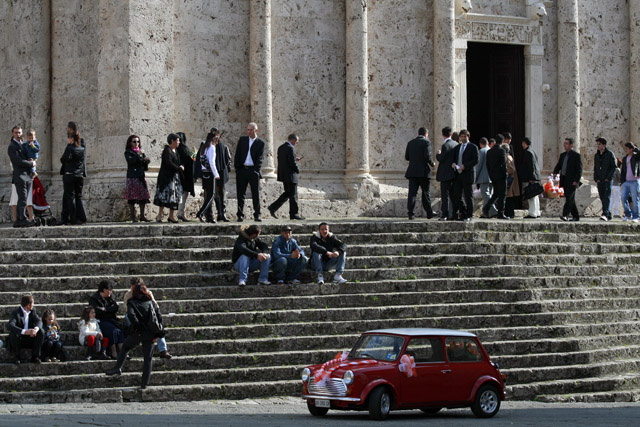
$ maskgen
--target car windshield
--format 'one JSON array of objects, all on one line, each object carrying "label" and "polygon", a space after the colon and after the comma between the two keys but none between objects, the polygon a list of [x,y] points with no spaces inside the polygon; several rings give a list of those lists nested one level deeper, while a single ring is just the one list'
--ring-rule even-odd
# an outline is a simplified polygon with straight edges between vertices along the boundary
[{"label": "car windshield", "polygon": [[387,361],[394,361],[398,359],[405,340],[401,337],[388,335],[365,335],[360,337],[354,347],[349,354],[349,359],[373,359]]}]

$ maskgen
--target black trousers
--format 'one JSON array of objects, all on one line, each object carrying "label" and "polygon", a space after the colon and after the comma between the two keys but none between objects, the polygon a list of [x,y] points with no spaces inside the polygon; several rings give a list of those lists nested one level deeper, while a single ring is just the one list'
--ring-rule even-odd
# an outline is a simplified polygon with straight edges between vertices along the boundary
[{"label": "black trousers", "polygon": [[441,212],[442,212],[441,216],[447,218],[451,217],[453,215],[449,211],[449,203],[451,196],[451,192],[454,181],[450,180],[448,181],[443,181],[440,183],[441,195]]},{"label": "black trousers", "polygon": [[46,340],[42,347],[42,358],[54,358],[61,359],[61,355],[63,346],[62,342],[58,341]]},{"label": "black trousers", "polygon": [[13,350],[16,358],[19,358],[21,348],[27,348],[32,350],[32,358],[36,358],[40,357],[41,350],[44,340],[44,332],[40,329],[37,333],[35,337],[25,335],[10,333],[8,337],[8,342],[9,348]]},{"label": "black trousers", "polygon": [[213,222],[213,207],[215,191],[215,178],[212,172],[203,172],[202,176],[202,180],[203,188],[205,192],[205,197],[202,205],[197,214],[197,216],[205,215],[206,219]]},{"label": "black trousers", "polygon": [[17,196],[18,197],[16,209],[17,209],[17,221],[23,221],[27,219],[26,214],[26,206],[28,195],[29,190],[31,187],[32,180],[25,181],[21,179],[17,179],[17,184],[15,184]]},{"label": "black trousers", "polygon": [[299,213],[298,199],[297,188],[297,183],[291,183],[283,182],[284,191],[276,201],[272,203],[269,207],[270,210],[276,211],[289,199],[289,214],[291,219],[292,218]]},{"label": "black trousers", "polygon": [[565,203],[563,209],[563,216],[568,217],[570,213],[573,218],[579,218],[579,213],[575,201],[575,194],[577,187],[575,187],[569,183],[564,188],[565,199]]},{"label": "black trousers", "polygon": [[[459,174],[457,178],[454,181],[451,198],[452,198],[453,215],[455,219],[456,213],[460,213],[462,218],[471,218],[473,215],[473,183],[468,183],[464,182],[463,175]],[[463,201],[463,193],[464,195],[464,204]]]},{"label": "black trousers", "polygon": [[82,194],[84,179],[82,176],[75,176],[71,174],[65,174],[63,177],[63,205],[61,215],[61,222],[66,224],[71,223],[83,223],[87,221],[82,199]]},{"label": "black trousers", "polygon": [[217,215],[217,219],[219,220],[223,219],[226,215],[226,206],[225,189],[225,185],[222,179],[217,179],[215,185],[215,194],[214,199],[216,207]]},{"label": "black trousers", "polygon": [[408,198],[407,205],[408,215],[413,217],[417,196],[417,194],[419,187],[422,191],[421,196],[422,206],[429,219],[433,216],[433,210],[431,205],[430,192],[430,178],[408,178],[409,180]]},{"label": "black trousers", "polygon": [[240,217],[244,217],[243,209],[244,210],[245,195],[248,184],[251,188],[254,212],[254,216],[260,215],[260,196],[259,192],[260,188],[260,179],[258,174],[253,171],[253,169],[239,169],[236,174],[237,196],[238,209],[237,214]]},{"label": "black trousers", "polygon": [[602,203],[602,215],[608,217],[606,218],[611,219],[610,205],[611,197],[611,182],[600,181],[597,185],[599,196]]},{"label": "black trousers", "polygon": [[487,216],[489,212],[491,207],[495,202],[495,207],[497,211],[497,215],[500,216],[504,215],[505,211],[505,204],[507,188],[507,179],[505,176],[504,179],[492,179],[493,189],[493,193],[491,197],[483,207],[483,213]]},{"label": "black trousers", "polygon": [[149,383],[152,369],[153,349],[153,339],[142,339],[139,333],[131,333],[126,339],[118,355],[116,365],[117,369],[121,369],[126,359],[128,352],[142,342],[142,351],[144,360],[143,363],[143,371],[141,385],[146,387]]}]

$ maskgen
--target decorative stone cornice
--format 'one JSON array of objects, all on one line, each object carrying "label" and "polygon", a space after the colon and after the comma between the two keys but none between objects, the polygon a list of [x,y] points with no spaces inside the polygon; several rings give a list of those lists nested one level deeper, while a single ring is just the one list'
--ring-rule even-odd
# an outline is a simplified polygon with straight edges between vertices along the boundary
[{"label": "decorative stone cornice", "polygon": [[455,28],[456,38],[472,41],[514,44],[528,45],[535,44],[542,44],[542,37],[539,21],[527,18],[480,14],[468,13],[456,19]]}]

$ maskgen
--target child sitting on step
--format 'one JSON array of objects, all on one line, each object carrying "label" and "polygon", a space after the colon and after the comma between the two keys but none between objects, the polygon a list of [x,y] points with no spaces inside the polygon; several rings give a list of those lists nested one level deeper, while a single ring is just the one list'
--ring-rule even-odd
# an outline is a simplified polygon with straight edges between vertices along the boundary
[{"label": "child sitting on step", "polygon": [[109,346],[109,340],[106,336],[104,338],[99,325],[99,321],[95,316],[95,310],[92,306],[88,306],[83,309],[80,322],[79,321],[78,325],[80,331],[79,338],[80,345],[85,345],[89,347],[89,354],[86,360],[105,360],[109,359],[104,350]]},{"label": "child sitting on step", "polygon": [[43,312],[42,320],[44,331],[44,341],[42,347],[42,357],[47,362],[56,362],[64,359],[63,344],[61,340],[60,328],[53,310],[48,309]]}]

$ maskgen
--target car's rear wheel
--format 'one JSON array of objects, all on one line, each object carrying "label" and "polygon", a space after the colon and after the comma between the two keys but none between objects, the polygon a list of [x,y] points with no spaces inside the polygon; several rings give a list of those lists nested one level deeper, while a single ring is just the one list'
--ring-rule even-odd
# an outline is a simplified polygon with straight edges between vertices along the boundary
[{"label": "car's rear wheel", "polygon": [[473,404],[471,408],[473,412],[477,417],[486,418],[492,417],[497,414],[500,408],[500,396],[496,387],[491,385],[484,385],[478,390]]},{"label": "car's rear wheel", "polygon": [[370,418],[377,420],[384,420],[388,418],[390,412],[391,404],[391,396],[388,390],[384,387],[378,387],[371,392],[369,399],[369,410]]},{"label": "car's rear wheel", "polygon": [[439,412],[442,408],[440,407],[434,407],[432,408],[422,408],[420,409],[423,413],[428,414],[435,414]]},{"label": "car's rear wheel", "polygon": [[307,407],[311,415],[316,416],[325,416],[328,412],[329,408],[319,408],[307,401]]}]

